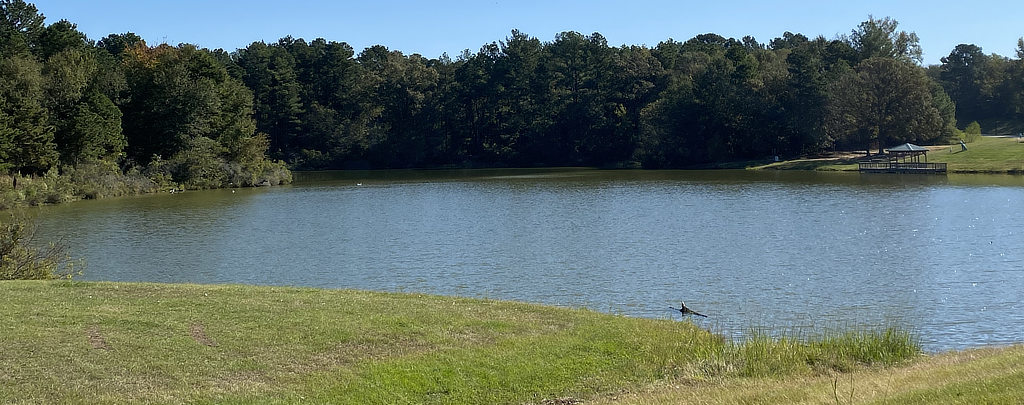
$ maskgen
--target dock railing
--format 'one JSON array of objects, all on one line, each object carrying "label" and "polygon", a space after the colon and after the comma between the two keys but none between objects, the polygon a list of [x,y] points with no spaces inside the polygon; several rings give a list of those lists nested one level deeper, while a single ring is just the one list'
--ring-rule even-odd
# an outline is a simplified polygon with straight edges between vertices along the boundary
[{"label": "dock railing", "polygon": [[908,163],[886,162],[862,162],[858,164],[860,171],[867,172],[905,173],[913,173],[917,172],[924,173],[943,173],[947,171],[947,163],[928,163],[914,162]]}]

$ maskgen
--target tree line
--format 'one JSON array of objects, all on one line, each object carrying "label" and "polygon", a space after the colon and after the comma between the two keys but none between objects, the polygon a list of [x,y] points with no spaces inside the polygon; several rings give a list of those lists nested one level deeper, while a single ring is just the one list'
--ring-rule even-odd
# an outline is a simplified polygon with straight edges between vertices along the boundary
[{"label": "tree line", "polygon": [[[547,43],[516,30],[503,40],[483,45],[475,54],[465,50],[453,60],[446,55],[434,60],[373,45],[357,55],[348,44],[317,39],[311,42],[288,37],[271,44],[256,42],[232,54],[233,71],[254,92],[257,129],[269,135],[271,154],[303,168],[424,167],[451,166],[554,166],[558,165],[684,167],[724,161],[818,153],[836,149],[879,149],[905,142],[927,144],[950,141],[958,135],[957,118],[964,124],[974,120],[1017,122],[1024,120],[1024,65],[1021,60],[981,54],[976,46],[960,45],[939,66],[921,67],[921,51],[916,34],[899,30],[896,20],[869,18],[846,35],[833,39],[789,33],[763,44],[750,37],[735,39],[707,33],[682,42],[667,40],[655,46],[609,46],[603,35],[563,32]],[[972,58],[962,56],[964,46],[976,51]]]},{"label": "tree line", "polygon": [[834,40],[787,33],[766,43],[705,33],[682,42],[670,39],[653,46],[609,46],[603,35],[562,32],[549,42],[517,31],[476,51],[430,59],[376,45],[358,52],[344,42],[286,37],[274,43],[255,42],[233,52],[203,49],[188,44],[151,46],[135,34],[112,34],[93,43],[66,20],[45,26],[35,7],[18,0],[2,0],[4,17],[0,22],[0,170],[38,172],[88,161],[116,162],[121,168],[140,167],[152,177],[205,184],[252,183],[277,167],[266,155],[299,169],[542,166],[572,165],[657,168],[690,167],[716,162],[821,153],[836,149],[877,150],[907,141],[924,144],[949,141],[958,135],[957,122],[1024,122],[1024,41],[1015,59],[985,54],[975,45],[959,45],[939,66],[922,67],[917,35],[899,30],[896,20],[871,18]]},{"label": "tree line", "polygon": [[164,44],[151,47],[135,34],[113,34],[94,42],[65,19],[46,26],[43,15],[33,5],[20,0],[4,0],[0,2],[0,173],[10,174],[16,189],[19,176],[49,174],[56,178],[67,173],[78,173],[76,180],[110,188],[111,176],[116,178],[113,182],[125,183],[125,174],[146,181],[148,189],[167,185],[199,188],[255,185],[288,181],[290,175],[283,164],[266,159],[267,137],[255,131],[252,92],[227,70],[232,64],[230,56],[221,51],[213,52],[185,44],[174,47]]}]

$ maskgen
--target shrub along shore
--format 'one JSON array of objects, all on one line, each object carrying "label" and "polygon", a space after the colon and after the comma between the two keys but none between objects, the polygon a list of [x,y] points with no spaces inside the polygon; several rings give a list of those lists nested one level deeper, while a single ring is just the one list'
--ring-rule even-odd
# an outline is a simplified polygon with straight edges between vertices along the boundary
[{"label": "shrub along shore", "polygon": [[[255,170],[251,169],[243,175],[226,168],[216,182],[173,183],[168,176],[155,175],[158,181],[153,181],[154,174],[136,170],[123,172],[102,162],[68,168],[60,175],[55,169],[40,176],[0,175],[0,210],[21,206],[60,203],[83,199],[133,195],[171,190],[288,184],[292,181],[292,176],[283,163],[263,160]],[[943,162],[948,164],[949,172],[957,173],[1024,174],[1024,141],[1014,137],[979,137],[968,144],[968,151],[961,151],[959,145],[932,147],[928,157],[928,162]],[[848,171],[857,171],[857,161],[867,157],[859,154],[844,153],[837,157],[803,158],[768,163],[749,161],[718,164],[711,167],[725,169]]]},{"label": "shrub along shore", "polygon": [[9,403],[568,403],[613,401],[675,403],[716,398],[714,402],[832,401],[833,388],[828,381],[838,381],[837,396],[845,401],[850,391],[856,390],[855,401],[879,399],[883,390],[895,398],[941,403],[979,390],[969,383],[977,382],[998,401],[1024,398],[1021,348],[922,356],[913,336],[900,328],[829,333],[809,339],[756,337],[734,343],[686,321],[629,318],[592,311],[468,298],[342,290],[214,285],[180,285],[54,281],[0,281],[0,323],[6,327],[0,339],[0,402]]},{"label": "shrub along shore", "polygon": [[100,161],[61,168],[54,168],[41,175],[0,174],[0,211],[18,207],[64,203],[78,200],[137,195],[173,190],[266,186],[286,184],[292,182],[292,175],[282,162],[262,160],[246,167],[215,159],[211,164],[219,166],[189,181],[175,182],[172,177],[151,167],[140,170],[136,168],[123,171],[112,163]]}]

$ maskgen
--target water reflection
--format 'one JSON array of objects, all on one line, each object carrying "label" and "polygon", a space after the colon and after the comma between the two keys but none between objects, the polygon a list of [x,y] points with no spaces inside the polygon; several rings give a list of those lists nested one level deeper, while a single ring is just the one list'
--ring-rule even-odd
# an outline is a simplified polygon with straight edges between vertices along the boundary
[{"label": "water reflection", "polygon": [[138,281],[263,284],[426,292],[530,301],[656,318],[673,317],[668,308],[682,299],[711,317],[703,324],[737,336],[758,325],[778,329],[900,323],[914,327],[930,350],[1024,341],[1024,318],[1020,306],[1024,282],[1018,209],[1024,201],[1024,180],[1011,176],[900,176],[839,173],[750,171],[623,171],[522,169],[518,170],[334,172],[302,173],[293,187],[191,193],[75,203],[41,210],[43,233],[70,235],[75,253],[88,259],[88,279]]}]

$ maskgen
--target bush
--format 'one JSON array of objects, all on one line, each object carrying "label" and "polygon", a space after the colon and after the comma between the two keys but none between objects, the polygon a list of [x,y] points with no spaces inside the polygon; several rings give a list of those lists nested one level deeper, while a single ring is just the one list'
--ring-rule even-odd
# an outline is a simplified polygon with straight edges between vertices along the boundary
[{"label": "bush", "polygon": [[974,142],[980,138],[982,133],[980,125],[977,121],[975,121],[968,124],[963,133],[963,138],[966,143],[970,143]]},{"label": "bush", "polygon": [[35,206],[45,204],[53,204],[71,201],[75,198],[72,185],[68,178],[61,176],[56,168],[52,168],[42,176],[25,176],[16,174],[0,177],[0,209],[6,209],[26,205]]},{"label": "bush", "polygon": [[74,194],[80,198],[89,199],[134,195],[156,191],[157,187],[155,183],[141,174],[137,169],[131,169],[123,174],[118,166],[112,162],[101,160],[94,160],[81,163],[65,169],[65,175],[69,178],[75,189]]},{"label": "bush", "polygon": [[7,221],[0,226],[0,280],[41,280],[63,278],[70,278],[75,275],[74,264],[69,257],[67,245],[61,241],[47,243],[46,247],[42,249],[34,247],[35,226],[18,216],[12,213]]}]

